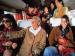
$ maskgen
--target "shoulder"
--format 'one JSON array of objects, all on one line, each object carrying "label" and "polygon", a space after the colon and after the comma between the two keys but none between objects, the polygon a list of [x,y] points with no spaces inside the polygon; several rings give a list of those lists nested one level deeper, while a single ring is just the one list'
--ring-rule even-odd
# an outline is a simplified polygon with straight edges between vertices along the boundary
[{"label": "shoulder", "polygon": [[41,31],[45,32],[45,31],[41,26]]},{"label": "shoulder", "polygon": [[56,30],[54,31],[59,30],[59,26],[55,27],[51,30]]},{"label": "shoulder", "polygon": [[44,34],[46,34],[46,32],[41,26],[41,31],[40,32]]},{"label": "shoulder", "polygon": [[55,14],[57,11],[57,7],[54,11]]},{"label": "shoulder", "polygon": [[68,7],[63,7],[63,9],[68,10]]},{"label": "shoulder", "polygon": [[60,28],[58,27],[54,27],[51,32],[54,33],[56,33],[60,31]]}]

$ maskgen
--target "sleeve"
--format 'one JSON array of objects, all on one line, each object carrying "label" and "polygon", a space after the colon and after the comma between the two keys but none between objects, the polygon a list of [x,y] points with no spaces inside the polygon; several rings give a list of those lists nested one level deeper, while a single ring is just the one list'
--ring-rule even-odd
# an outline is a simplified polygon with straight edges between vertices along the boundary
[{"label": "sleeve", "polygon": [[69,34],[69,38],[73,43],[73,35],[72,30],[70,30]]},{"label": "sleeve", "polygon": [[26,32],[26,29],[23,29],[19,31],[15,31],[5,32],[5,36],[9,38],[9,39],[18,38],[24,37]]},{"label": "sleeve", "polygon": [[54,44],[55,38],[56,29],[54,27],[49,35],[48,41],[49,41],[50,46],[52,46]]},{"label": "sleeve", "polygon": [[73,34],[71,28],[68,35],[69,44],[68,47],[74,47],[75,44],[73,40]]}]

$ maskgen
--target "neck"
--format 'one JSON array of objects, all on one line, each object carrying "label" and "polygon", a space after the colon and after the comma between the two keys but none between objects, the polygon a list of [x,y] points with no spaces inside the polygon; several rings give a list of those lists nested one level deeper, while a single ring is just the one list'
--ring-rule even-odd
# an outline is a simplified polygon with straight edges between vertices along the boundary
[{"label": "neck", "polygon": [[10,30],[12,27],[10,26],[8,27],[4,27]]},{"label": "neck", "polygon": [[34,27],[32,28],[36,30],[36,29],[40,26],[36,26]]},{"label": "neck", "polygon": [[62,29],[66,29],[66,27],[62,27]]}]

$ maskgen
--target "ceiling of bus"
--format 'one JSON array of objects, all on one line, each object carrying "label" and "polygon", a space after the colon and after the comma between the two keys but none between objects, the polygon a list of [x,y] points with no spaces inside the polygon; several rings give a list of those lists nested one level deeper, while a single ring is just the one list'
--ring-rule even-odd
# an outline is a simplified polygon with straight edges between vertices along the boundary
[{"label": "ceiling of bus", "polygon": [[[28,3],[30,5],[35,6],[33,5],[38,5],[42,2],[40,1],[44,1],[45,0],[0,0],[0,9],[13,11],[16,9],[21,9],[21,10],[25,8],[26,7],[26,3]],[[75,0],[63,0],[65,5],[66,6],[67,6],[72,9],[75,9]],[[45,1],[50,1],[51,0],[47,0]]]},{"label": "ceiling of bus", "polygon": [[75,9],[75,0],[63,0],[65,5],[66,6],[70,8],[71,9]]},{"label": "ceiling of bus", "polygon": [[19,9],[23,9],[27,6],[26,5],[22,0],[0,0],[0,9],[7,10],[12,9],[10,10]]}]

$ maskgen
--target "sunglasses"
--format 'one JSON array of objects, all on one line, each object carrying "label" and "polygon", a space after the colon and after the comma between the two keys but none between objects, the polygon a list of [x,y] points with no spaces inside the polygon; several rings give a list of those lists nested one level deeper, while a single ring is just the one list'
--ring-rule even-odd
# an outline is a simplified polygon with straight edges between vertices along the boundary
[{"label": "sunglasses", "polygon": [[10,22],[10,20],[2,20],[2,22]]}]

